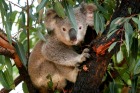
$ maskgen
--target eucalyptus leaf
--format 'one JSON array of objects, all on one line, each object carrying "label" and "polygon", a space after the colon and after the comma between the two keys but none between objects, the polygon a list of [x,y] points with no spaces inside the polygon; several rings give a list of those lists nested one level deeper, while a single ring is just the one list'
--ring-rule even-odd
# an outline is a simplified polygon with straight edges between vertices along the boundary
[{"label": "eucalyptus leaf", "polygon": [[120,62],[123,60],[124,56],[123,58],[123,52],[121,50],[120,48],[120,50],[117,54],[117,62],[121,63]]},{"label": "eucalyptus leaf", "polygon": [[22,88],[24,92],[25,93],[29,93],[27,86],[27,85],[24,81],[22,84]]},{"label": "eucalyptus leaf", "polygon": [[139,60],[136,65],[134,69],[134,75],[140,74],[140,60]]},{"label": "eucalyptus leaf", "polygon": [[73,7],[66,1],[64,1],[64,5],[66,12],[67,15],[73,27],[76,31],[78,31],[77,24],[75,17],[74,10],[73,12]]},{"label": "eucalyptus leaf", "polygon": [[118,27],[120,23],[121,25],[121,21],[124,19],[122,17],[118,17],[112,21],[110,25],[110,28],[108,33],[112,32],[113,30],[117,29],[117,25]]},{"label": "eucalyptus leaf", "polygon": [[6,57],[5,60],[5,64],[7,65],[7,69],[11,78],[13,76],[13,72],[12,65],[10,58]]},{"label": "eucalyptus leaf", "polygon": [[8,83],[8,81],[7,81],[5,76],[2,70],[0,70],[0,81],[3,86],[7,89],[10,89],[10,85]]},{"label": "eucalyptus leaf", "polygon": [[40,4],[37,6],[36,11],[39,12],[45,5],[46,7],[46,5],[49,0],[42,0]]},{"label": "eucalyptus leaf", "polygon": [[4,72],[5,78],[7,81],[11,89],[14,89],[15,87],[13,78],[9,72],[7,68]]},{"label": "eucalyptus leaf", "polygon": [[5,27],[8,40],[10,43],[11,45],[12,43],[11,34],[10,25],[7,23],[5,23]]},{"label": "eucalyptus leaf", "polygon": [[100,32],[99,24],[100,24],[99,12],[97,11],[95,12],[94,13],[94,28],[97,34]]},{"label": "eucalyptus leaf", "polygon": [[136,60],[137,60],[138,50],[138,38],[133,37],[132,42],[133,40],[131,48],[132,53],[131,51],[132,54],[132,57]]},{"label": "eucalyptus leaf", "polygon": [[105,20],[102,14],[99,14],[100,22],[100,26],[99,24],[100,28],[100,32],[103,33],[104,30]]},{"label": "eucalyptus leaf", "polygon": [[54,9],[59,17],[65,18],[65,14],[64,9],[60,2],[56,1],[54,4]]},{"label": "eucalyptus leaf", "polygon": [[125,37],[126,43],[126,47],[128,54],[129,55],[131,44],[133,32],[133,28],[132,28],[131,24],[126,21],[124,25],[125,31]]},{"label": "eucalyptus leaf", "polygon": [[38,36],[41,40],[46,41],[45,37],[44,36],[41,32],[42,31],[38,30],[37,33]]},{"label": "eucalyptus leaf", "polygon": [[114,47],[115,45],[116,47],[117,42],[115,42],[111,44],[108,50],[109,53]]},{"label": "eucalyptus leaf", "polygon": [[26,54],[23,46],[22,43],[21,43],[17,41],[15,45],[16,52],[17,52],[24,66],[27,67],[27,62],[26,55],[24,54]]},{"label": "eucalyptus leaf", "polygon": [[132,19],[138,26],[138,31],[140,31],[140,19],[133,17]]}]

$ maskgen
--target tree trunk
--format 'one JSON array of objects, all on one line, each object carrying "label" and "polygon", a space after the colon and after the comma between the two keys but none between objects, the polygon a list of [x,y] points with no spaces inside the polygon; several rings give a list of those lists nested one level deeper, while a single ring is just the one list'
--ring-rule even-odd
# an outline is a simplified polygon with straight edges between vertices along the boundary
[{"label": "tree trunk", "polygon": [[[121,26],[120,29],[108,39],[106,41],[106,35],[109,29],[109,25],[108,25],[105,31],[105,32],[102,37],[95,39],[93,39],[90,45],[91,52],[90,50],[91,57],[85,64],[83,68],[86,68],[86,70],[82,70],[79,74],[77,78],[77,80],[74,86],[73,93],[99,93],[100,91],[100,89],[99,88],[102,82],[103,77],[106,72],[108,65],[111,60],[111,57],[119,50],[120,44],[119,42],[117,44],[111,52],[109,54],[107,51],[109,47],[113,42],[118,41],[120,41],[122,35],[124,35],[124,33],[122,33],[124,30]],[[132,12],[132,14],[131,15],[140,13],[140,0],[121,0],[121,1],[120,5],[117,5],[120,7],[117,7],[112,17],[111,21],[116,18],[119,17],[123,17],[130,16],[130,14],[128,12],[128,8],[131,8]],[[91,36],[90,33],[89,36]],[[117,2],[119,3],[119,1]]]}]

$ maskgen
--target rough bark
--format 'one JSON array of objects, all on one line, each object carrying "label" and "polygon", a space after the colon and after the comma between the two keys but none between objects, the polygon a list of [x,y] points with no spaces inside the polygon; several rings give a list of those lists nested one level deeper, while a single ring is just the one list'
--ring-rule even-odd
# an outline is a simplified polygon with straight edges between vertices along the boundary
[{"label": "rough bark", "polygon": [[[109,54],[107,51],[109,47],[112,43],[116,41],[120,41],[121,38],[123,34],[124,29],[121,26],[119,30],[108,39],[106,39],[106,33],[107,33],[109,29],[109,24],[107,28],[105,31],[104,35],[101,37],[93,40],[90,46],[91,52],[90,54],[92,55],[90,59],[85,63],[84,67],[86,67],[86,70],[82,70],[79,74],[73,90],[73,93],[100,93],[100,89],[99,88],[102,82],[103,77],[106,72],[107,68],[108,65],[110,61],[112,56],[119,50],[120,43],[117,43],[117,44],[111,52]],[[110,22],[114,19],[118,17],[123,17],[130,16],[130,15],[128,12],[128,8],[130,8],[132,9],[132,13],[131,15],[136,14],[140,12],[140,0],[121,0],[121,2],[119,6],[117,7],[115,12],[114,13]]]}]

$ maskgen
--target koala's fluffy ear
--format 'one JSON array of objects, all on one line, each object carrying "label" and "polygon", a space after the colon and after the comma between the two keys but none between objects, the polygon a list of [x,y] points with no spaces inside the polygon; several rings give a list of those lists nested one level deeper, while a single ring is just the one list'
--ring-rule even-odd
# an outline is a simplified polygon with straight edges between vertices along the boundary
[{"label": "koala's fluffy ear", "polygon": [[56,21],[55,18],[56,14],[57,15],[55,11],[53,9],[49,9],[46,13],[45,21],[45,25],[48,30],[54,30],[54,26]]},{"label": "koala's fluffy ear", "polygon": [[94,13],[93,15],[94,11],[98,10],[97,9],[96,5],[92,4],[94,3],[90,4],[82,3],[81,6],[81,10],[85,15],[86,13],[86,22],[89,26],[93,26],[94,24],[94,19],[93,21],[94,17]]}]

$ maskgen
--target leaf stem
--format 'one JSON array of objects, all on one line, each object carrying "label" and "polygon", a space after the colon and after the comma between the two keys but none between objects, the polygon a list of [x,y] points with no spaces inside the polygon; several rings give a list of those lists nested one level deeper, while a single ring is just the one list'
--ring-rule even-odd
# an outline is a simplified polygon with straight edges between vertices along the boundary
[{"label": "leaf stem", "polygon": [[29,5],[29,1],[27,0],[27,11],[26,9],[27,17],[27,29],[26,27],[27,33],[27,42],[28,48],[27,53],[28,51],[27,56],[27,60],[29,57],[30,52],[30,48],[29,37],[30,39],[29,30],[29,20],[30,22],[29,15],[29,9],[30,9]]}]

